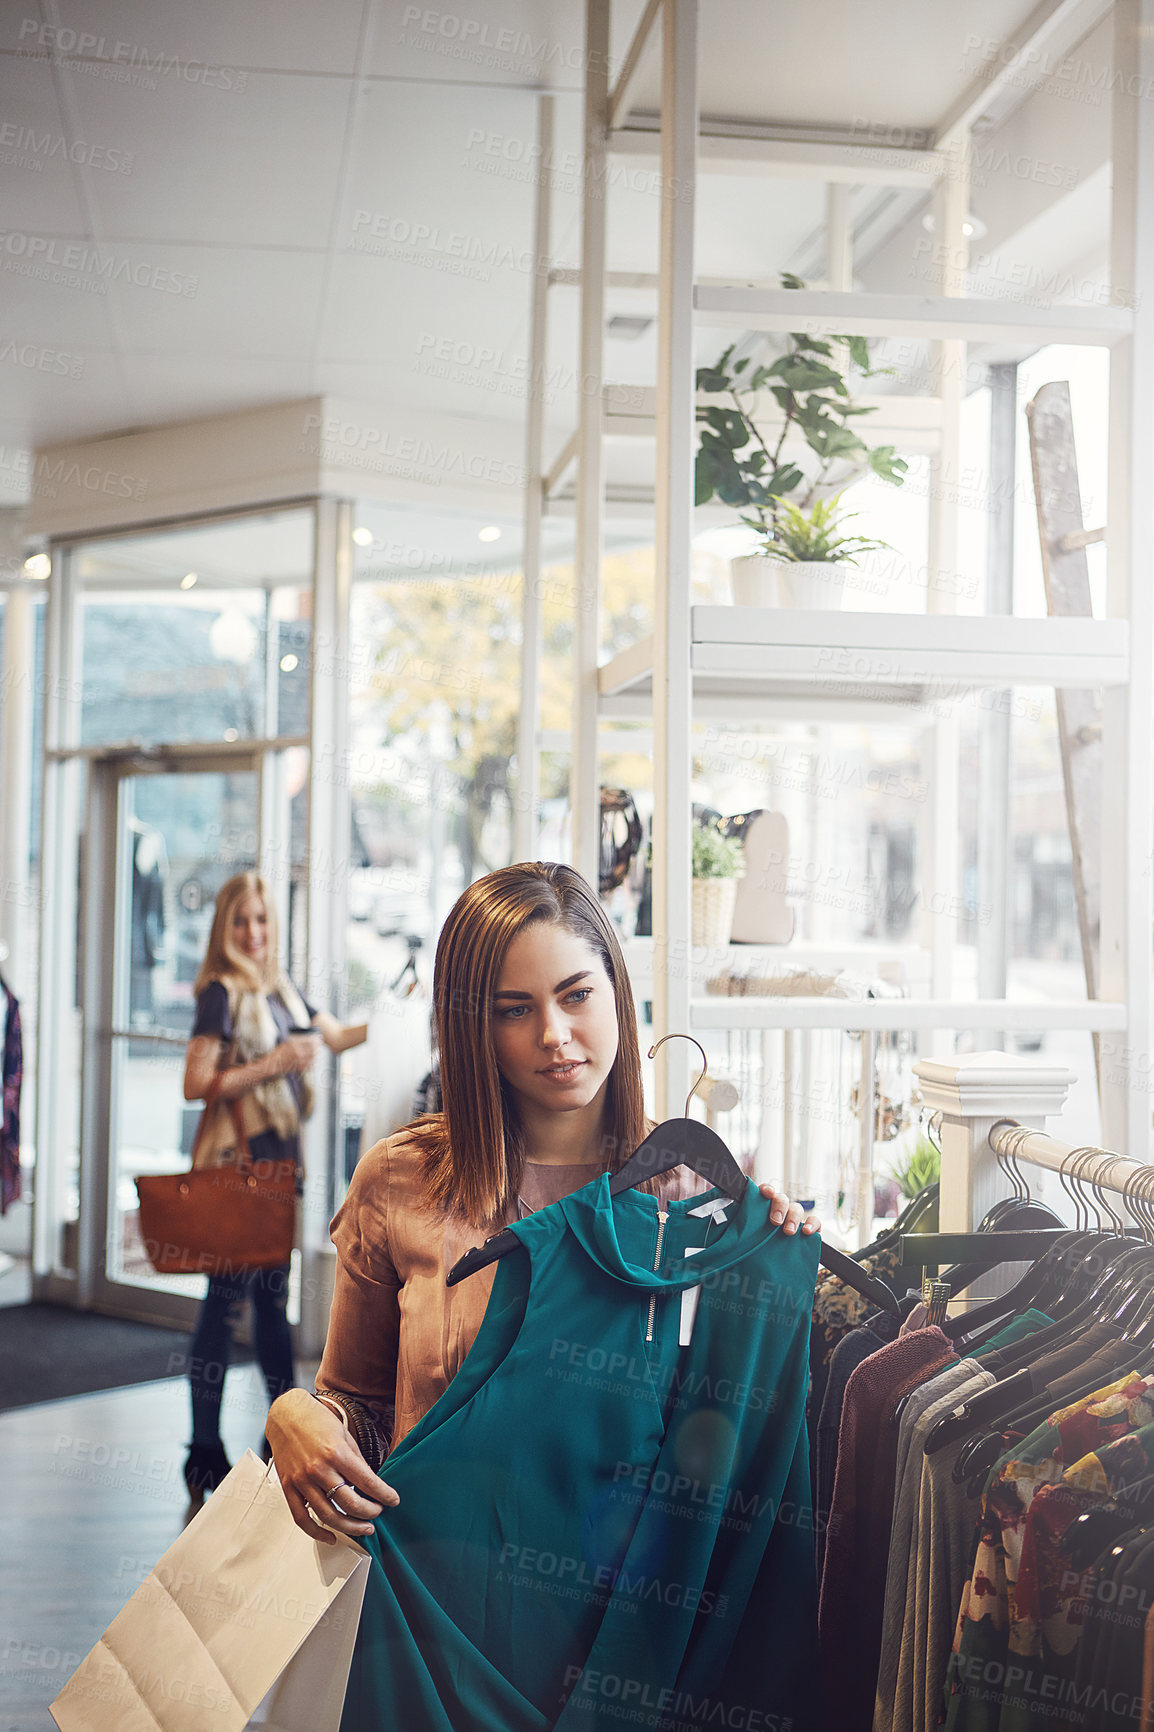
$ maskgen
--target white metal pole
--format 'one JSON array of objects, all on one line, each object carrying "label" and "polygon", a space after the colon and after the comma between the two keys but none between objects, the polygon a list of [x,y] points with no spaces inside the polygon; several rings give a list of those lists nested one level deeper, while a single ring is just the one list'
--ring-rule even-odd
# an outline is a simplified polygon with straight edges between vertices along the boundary
[{"label": "white metal pole", "polygon": [[574,641],[574,703],[570,781],[572,863],[595,888],[598,882],[600,813],[597,720],[597,674],[599,639],[599,606],[603,529],[603,340],[605,311],[607,139],[610,0],[586,0],[586,60],[578,442],[576,493],[576,611]]},{"label": "white metal pole", "polygon": [[543,652],[541,578],[541,530],[543,507],[544,434],[544,384],[548,347],[548,303],[551,221],[551,188],[555,98],[542,94],[538,104],[538,179],[535,203],[530,338],[530,361],[526,413],[521,682],[517,743],[518,772],[514,826],[514,858],[519,861],[535,859],[538,853],[537,820],[540,785],[538,741],[540,722],[541,661]]},{"label": "white metal pole", "polygon": [[5,888],[0,903],[0,937],[7,946],[6,977],[17,996],[27,995],[31,987],[32,968],[27,939],[32,925],[30,867],[34,661],[34,601],[27,586],[18,585],[9,592],[5,614],[3,669],[3,703],[0,709],[0,785],[3,789],[4,820],[0,828],[0,880]]},{"label": "white metal pole", "polygon": [[75,1283],[68,1278],[58,1284],[53,1276],[63,1263],[60,1229],[68,1218],[71,1145],[76,1125],[69,1112],[80,1078],[74,998],[77,964],[78,861],[81,831],[80,792],[81,763],[76,759],[54,759],[47,754],[80,744],[78,601],[72,549],[54,549],[46,616],[43,720],[44,760],[41,803],[39,981],[37,1017],[36,1174],[33,1220],[33,1297],[57,1297],[75,1303]]},{"label": "white metal pole", "polygon": [[[978,997],[1004,998],[1007,990],[1008,964],[1011,951],[1013,866],[1010,785],[1012,739],[1008,691],[1004,702],[993,702],[980,721],[978,837],[977,841],[979,904],[976,939],[978,959]],[[1010,363],[990,367],[990,435],[986,609],[993,616],[1013,613],[1015,440],[1017,409],[1017,366]],[[975,1037],[976,1048],[994,1050],[1005,1045],[1003,1031],[990,1031]]]},{"label": "white metal pole", "polygon": [[[925,741],[930,750],[929,780],[933,791],[923,834],[929,843],[923,869],[922,936],[931,954],[932,996],[945,999],[952,995],[959,869],[959,837],[957,791],[958,728],[956,718],[947,705]],[[929,613],[956,612],[958,552],[958,488],[966,342],[950,339],[932,345],[933,392],[942,401],[941,430],[938,452],[930,462],[929,547],[926,608]],[[941,293],[952,298],[965,294],[969,247],[965,229],[969,205],[969,137],[961,132],[952,153],[949,173],[939,180],[934,197],[935,234],[943,261]],[[953,1039],[948,1030],[932,1032],[929,1043],[934,1051],[952,1051]]]},{"label": "white metal pole", "polygon": [[[345,764],[352,557],[352,502],[323,498],[316,501],[313,585],[313,635],[311,659],[307,859],[307,991],[315,1004],[339,1016],[344,1010],[344,964],[347,911],[347,866],[350,829],[350,792]],[[333,1201],[332,1167],[336,1138],[337,1091],[331,1062],[325,1058],[314,1069],[315,1107],[303,1133],[306,1180],[301,1229],[303,1272],[300,1332],[301,1353],[320,1352],[327,1326],[328,1294],[320,1275],[321,1257],[327,1254],[327,1229]]]},{"label": "white metal pole", "polygon": [[1154,0],[1118,0],[1114,8],[1113,149],[1111,276],[1114,303],[1133,308],[1133,334],[1111,348],[1107,570],[1107,613],[1130,620],[1130,679],[1128,685],[1104,691],[1100,996],[1128,1002],[1128,1029],[1124,1036],[1104,1034],[1101,1043],[1102,1141],[1146,1161],[1151,1145],[1152,997],[1151,865],[1154,836],[1150,758],[1154,724],[1151,663],[1154,656],[1154,500],[1150,485],[1154,462],[1154,230],[1148,218],[1154,191],[1154,113],[1144,94],[1154,76]]},{"label": "white metal pole", "polygon": [[849,218],[849,187],[845,182],[835,181],[826,185],[826,282],[830,291],[852,291],[852,231]]},{"label": "white metal pole", "polygon": [[[656,512],[656,589],[653,686],[654,730],[653,899],[655,1037],[689,1028],[690,995],[692,686],[690,645],[691,561],[695,427],[694,328],[694,238],[697,125],[697,0],[664,0],[661,127],[662,206],[658,309],[659,350],[657,407]],[[656,1095],[659,1117],[679,1110],[688,1085],[689,1043],[672,1041],[657,1054]]]}]

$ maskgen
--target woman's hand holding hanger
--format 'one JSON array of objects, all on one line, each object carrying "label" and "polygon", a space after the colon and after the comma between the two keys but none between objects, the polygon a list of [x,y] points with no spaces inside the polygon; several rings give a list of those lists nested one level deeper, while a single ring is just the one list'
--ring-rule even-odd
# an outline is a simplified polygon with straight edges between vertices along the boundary
[{"label": "woman's hand holding hanger", "polygon": [[759,1187],[760,1195],[771,1203],[771,1222],[782,1225],[784,1234],[793,1235],[800,1229],[805,1236],[820,1231],[821,1221],[815,1214],[805,1215],[800,1204],[791,1201],[787,1194],[768,1183],[762,1183]]}]

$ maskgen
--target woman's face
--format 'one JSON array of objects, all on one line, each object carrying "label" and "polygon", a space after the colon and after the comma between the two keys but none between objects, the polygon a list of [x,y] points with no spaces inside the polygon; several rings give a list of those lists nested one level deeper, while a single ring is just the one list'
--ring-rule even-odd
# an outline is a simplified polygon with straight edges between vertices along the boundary
[{"label": "woman's face", "polygon": [[231,932],[233,941],[241,952],[254,961],[263,961],[267,953],[268,943],[268,921],[263,899],[253,892],[237,904],[232,917]]},{"label": "woman's face", "polygon": [[530,924],[508,947],[490,1009],[497,1066],[523,1108],[565,1112],[587,1107],[603,1092],[618,1051],[618,1029],[613,986],[601,960],[584,938],[550,922]]}]

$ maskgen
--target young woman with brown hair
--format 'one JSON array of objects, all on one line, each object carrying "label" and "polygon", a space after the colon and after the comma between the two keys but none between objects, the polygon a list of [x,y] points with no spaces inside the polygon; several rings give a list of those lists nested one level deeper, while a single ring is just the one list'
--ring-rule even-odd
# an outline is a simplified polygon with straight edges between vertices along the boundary
[{"label": "young woman with brown hair", "polygon": [[[360,1161],[331,1232],[339,1256],[329,1330],[315,1397],[295,1389],[274,1402],[266,1428],[285,1495],[298,1525],[319,1538],[317,1523],[352,1536],[367,1533],[384,1506],[399,1500],[377,1472],[389,1452],[445,1391],[477,1335],[495,1273],[491,1267],[448,1289],[445,1276],[462,1253],[505,1224],[550,1204],[624,1163],[646,1134],[636,1022],[631,990],[617,937],[595,894],[573,868],[549,863],[523,863],[492,873],[464,891],[445,922],[436,951],[434,993],[444,1107],[377,1145]],[[816,1231],[820,1224],[767,1185],[760,1187],[787,1233]],[[687,1197],[708,1187],[681,1167],[651,1183],[661,1197]]]},{"label": "young woman with brown hair", "polygon": [[[186,1100],[203,1099],[219,1078],[217,1100],[238,1101],[253,1161],[290,1159],[300,1166],[300,1126],[311,1110],[312,1092],[307,1076],[322,1041],[337,1053],[366,1039],[367,1026],[343,1027],[332,1016],[309,1005],[279,964],[276,910],[265,879],[251,871],[229,878],[218,894],[205,958],[195,981],[196,1016],[187,1051],[184,1090]],[[192,1514],[229,1469],[219,1432],[220,1407],[231,1339],[230,1316],[247,1298],[253,1306],[255,1347],[271,1401],[293,1386],[294,1372],[286,1307],[289,1267],[285,1266],[210,1278],[189,1354],[193,1436],[184,1471]]]}]

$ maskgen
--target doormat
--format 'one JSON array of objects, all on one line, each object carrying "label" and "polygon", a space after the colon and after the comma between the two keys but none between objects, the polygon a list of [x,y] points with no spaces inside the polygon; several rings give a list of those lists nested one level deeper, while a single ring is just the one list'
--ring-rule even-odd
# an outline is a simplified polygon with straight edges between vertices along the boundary
[{"label": "doormat", "polygon": [[[187,1375],[190,1333],[36,1302],[0,1309],[0,1411],[120,1387]],[[253,1358],[250,1349],[234,1343],[231,1363],[244,1364]]]}]

